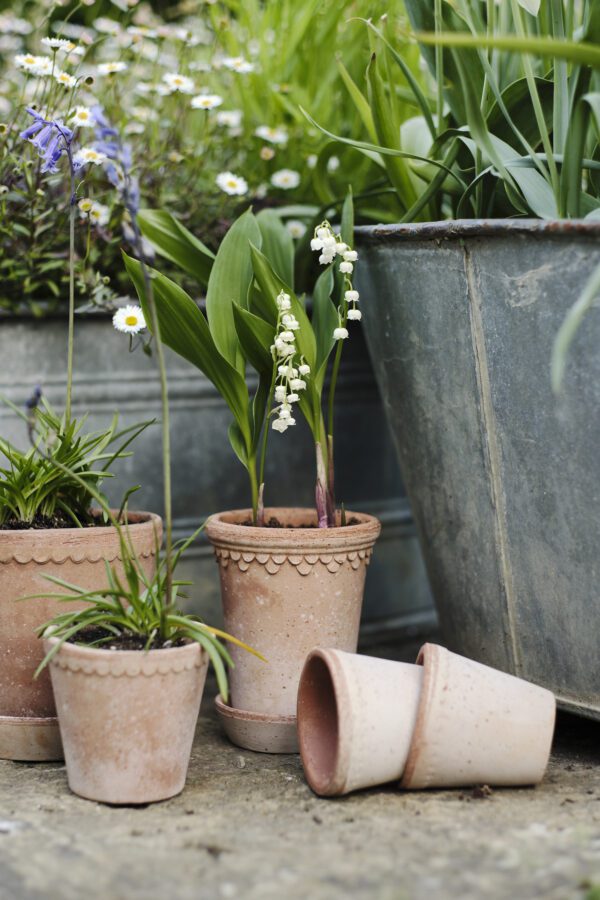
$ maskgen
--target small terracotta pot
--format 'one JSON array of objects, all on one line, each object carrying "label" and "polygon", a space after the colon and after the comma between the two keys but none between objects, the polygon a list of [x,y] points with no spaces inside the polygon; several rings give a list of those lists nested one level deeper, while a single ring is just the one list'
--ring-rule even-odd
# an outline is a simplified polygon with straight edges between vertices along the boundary
[{"label": "small terracotta pot", "polygon": [[[50,669],[65,756],[69,786],[73,792],[84,798],[111,804],[138,804],[154,802],[175,796],[183,790],[208,666],[208,655],[196,642],[175,648],[145,651],[124,651],[95,648],[65,643],[51,661]],[[46,652],[56,643],[56,637],[44,640]]]},{"label": "small terracotta pot", "polygon": [[[59,760],[63,756],[49,673],[45,669],[36,680],[32,677],[43,656],[42,642],[36,635],[37,628],[58,613],[67,611],[67,606],[51,599],[20,601],[22,597],[47,590],[53,592],[60,590],[41,576],[50,574],[87,589],[104,586],[106,582],[105,560],[118,566],[120,548],[118,534],[112,526],[87,528],[0,531],[0,758],[34,761]],[[129,537],[147,574],[154,572],[156,540],[161,541],[163,524],[158,516],[148,513],[129,513]]]},{"label": "small terracotta pot", "polygon": [[208,521],[207,533],[214,547],[219,567],[226,630],[259,651],[267,660],[267,664],[237,648],[231,648],[236,667],[230,672],[231,706],[227,708],[218,698],[217,709],[226,732],[232,741],[246,748],[270,752],[297,751],[295,720],[298,682],[306,655],[314,646],[325,645],[352,652],[356,650],[366,571],[380,528],[379,520],[367,515],[347,511],[347,521],[356,520],[356,524],[336,528],[298,527],[318,524],[314,510],[281,508],[265,510],[266,521],[275,516],[285,527],[255,527],[241,524],[252,520],[249,509],[218,514]]},{"label": "small terracotta pot", "polygon": [[555,722],[555,698],[548,690],[462,657],[439,646],[427,643],[420,651],[416,666],[349,655],[333,650],[314,650],[308,657],[302,674],[298,697],[298,730],[301,754],[307,780],[315,792],[327,797],[398,779],[404,789],[456,787],[483,784],[498,786],[534,785],[541,781],[548,763]]}]

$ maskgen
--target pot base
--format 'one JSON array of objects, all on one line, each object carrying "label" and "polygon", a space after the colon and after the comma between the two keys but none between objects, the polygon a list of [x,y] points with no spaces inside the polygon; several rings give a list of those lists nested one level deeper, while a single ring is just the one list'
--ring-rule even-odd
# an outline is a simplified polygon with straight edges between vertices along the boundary
[{"label": "pot base", "polygon": [[278,754],[279,753],[299,753],[295,716],[284,716],[252,712],[231,707],[224,703],[219,694],[215,700],[215,707],[224,731],[231,742],[242,748],[259,752]]},{"label": "pot base", "polygon": [[42,718],[26,717],[0,716],[0,759],[29,762],[39,762],[62,761],[64,757],[57,717]]}]

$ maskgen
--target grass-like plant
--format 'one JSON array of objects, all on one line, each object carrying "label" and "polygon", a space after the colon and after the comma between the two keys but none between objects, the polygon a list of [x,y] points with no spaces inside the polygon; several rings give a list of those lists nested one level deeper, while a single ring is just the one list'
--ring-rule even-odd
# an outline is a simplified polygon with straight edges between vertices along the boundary
[{"label": "grass-like plant", "polygon": [[[59,415],[43,397],[36,393],[30,403],[28,416],[7,400],[13,411],[24,419],[28,428],[32,445],[27,451],[21,451],[0,438],[0,452],[7,462],[0,469],[0,526],[12,523],[17,527],[86,526],[94,521],[91,508],[104,480],[113,476],[109,469],[115,461],[132,455],[127,448],[151,422],[146,422],[119,430],[117,414],[108,429],[95,432],[85,432],[87,417],[67,420],[65,415]],[[138,488],[134,487],[128,491],[123,503]]]},{"label": "grass-like plant", "polygon": [[[600,5],[594,0],[574,4],[563,0],[541,5],[533,0],[511,0],[501,3],[460,0],[452,4],[438,0],[404,0],[414,31],[405,38],[417,40],[430,75],[429,83],[418,83],[405,63],[404,54],[371,20],[363,23],[372,36],[372,55],[367,70],[366,91],[355,90],[351,96],[362,115],[367,139],[359,142],[339,134],[336,139],[381,162],[400,207],[399,221],[435,220],[442,218],[532,216],[543,218],[584,217],[595,219],[600,215],[600,161],[596,158],[600,124],[600,95],[593,67],[600,35]],[[412,96],[412,110],[397,100],[408,91]],[[331,128],[322,129],[329,137],[336,138]]]}]

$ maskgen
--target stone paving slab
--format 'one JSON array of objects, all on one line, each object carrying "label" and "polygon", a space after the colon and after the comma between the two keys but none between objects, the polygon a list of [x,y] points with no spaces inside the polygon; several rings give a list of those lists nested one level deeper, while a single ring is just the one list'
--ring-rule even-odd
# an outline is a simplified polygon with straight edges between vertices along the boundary
[{"label": "stone paving slab", "polygon": [[111,808],[79,799],[68,791],[64,765],[0,762],[0,900],[208,900],[226,898],[249,900],[336,900],[349,897],[389,900],[488,900],[565,900],[598,897],[593,887],[600,884],[600,724],[561,715],[551,766],[545,782],[537,789],[499,790],[481,798],[478,791],[403,793],[393,787],[356,794],[340,800],[319,800],[305,784],[298,756],[271,756],[238,750],[222,737],[208,697],[199,724],[186,791],[176,799],[146,808]]}]

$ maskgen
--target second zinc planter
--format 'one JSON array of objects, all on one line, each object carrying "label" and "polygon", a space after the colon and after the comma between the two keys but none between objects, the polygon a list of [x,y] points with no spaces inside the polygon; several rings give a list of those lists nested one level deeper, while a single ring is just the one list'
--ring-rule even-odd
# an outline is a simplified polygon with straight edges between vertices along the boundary
[{"label": "second zinc planter", "polygon": [[265,657],[265,662],[232,648],[235,666],[230,675],[231,706],[227,706],[217,697],[217,709],[226,733],[233,742],[245,748],[267,752],[294,752],[298,749],[296,731],[296,698],[301,669],[308,652],[316,646],[327,646],[350,652],[356,651],[366,572],[380,529],[379,521],[370,515],[346,512],[347,525],[319,530],[314,510],[298,508],[265,510],[266,527],[252,527],[250,510],[240,510],[218,514],[209,520],[206,531],[214,548],[219,568],[226,630],[251,646]]}]

